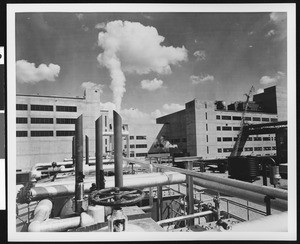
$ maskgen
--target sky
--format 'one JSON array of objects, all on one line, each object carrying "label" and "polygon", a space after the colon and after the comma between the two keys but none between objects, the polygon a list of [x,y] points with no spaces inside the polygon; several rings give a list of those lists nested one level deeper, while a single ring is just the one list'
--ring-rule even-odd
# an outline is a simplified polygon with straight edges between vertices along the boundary
[{"label": "sky", "polygon": [[245,95],[253,85],[257,94],[264,88],[272,86],[279,82],[286,82],[287,64],[287,13],[274,12],[256,13],[155,13],[151,12],[119,13],[41,13],[16,13],[16,84],[17,94],[29,94],[75,96],[83,96],[83,88],[95,85],[101,87],[101,103],[103,108],[118,110],[128,123],[155,123],[155,118],[183,109],[186,103],[196,98],[206,101],[224,100],[228,104],[235,101],[246,100]]}]

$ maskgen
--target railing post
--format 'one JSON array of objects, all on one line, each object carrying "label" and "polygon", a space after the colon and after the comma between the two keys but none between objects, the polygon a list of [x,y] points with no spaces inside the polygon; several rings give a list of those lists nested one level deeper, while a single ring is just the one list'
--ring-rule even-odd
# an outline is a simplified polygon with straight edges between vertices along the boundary
[{"label": "railing post", "polygon": [[[186,179],[186,184],[187,202],[187,214],[190,215],[194,213],[194,204],[193,187],[193,177],[191,176],[187,176]],[[186,163],[186,169],[188,170],[192,170],[193,168],[193,162],[191,161]],[[193,226],[194,224],[194,219],[190,219],[186,221],[188,226]]]},{"label": "railing post", "polygon": [[267,196],[265,196],[264,200],[266,204],[266,213],[267,215],[271,215],[271,197]]}]

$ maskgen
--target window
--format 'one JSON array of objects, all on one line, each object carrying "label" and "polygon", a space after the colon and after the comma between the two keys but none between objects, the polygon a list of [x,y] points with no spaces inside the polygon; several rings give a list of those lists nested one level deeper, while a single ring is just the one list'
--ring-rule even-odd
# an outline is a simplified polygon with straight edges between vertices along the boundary
[{"label": "window", "polygon": [[72,118],[57,118],[56,121],[57,124],[75,124],[76,123],[76,119]]},{"label": "window", "polygon": [[271,118],[271,122],[277,122],[279,120],[276,118]]},{"label": "window", "polygon": [[136,136],[136,139],[139,140],[146,140],[146,136]]},{"label": "window", "polygon": [[31,137],[42,137],[53,136],[53,131],[31,131]]},{"label": "window", "polygon": [[209,147],[207,145],[207,154],[209,154]]},{"label": "window", "polygon": [[267,151],[271,150],[271,147],[263,147],[263,149]]},{"label": "window", "polygon": [[53,118],[31,118],[31,123],[34,124],[53,124]]},{"label": "window", "polygon": [[207,112],[205,112],[205,117],[207,121]]},{"label": "window", "polygon": [[206,110],[207,108],[207,103],[206,102],[204,103]]},{"label": "window", "polygon": [[56,111],[61,112],[77,112],[77,107],[75,106],[56,106]]},{"label": "window", "polygon": [[237,141],[237,137],[234,137],[233,140],[236,141]]},{"label": "window", "polygon": [[147,144],[136,144],[136,148],[147,148]]},{"label": "window", "polygon": [[222,153],[222,148],[218,148],[217,151],[218,153]]},{"label": "window", "polygon": [[130,136],[130,140],[134,140],[134,136]]},{"label": "window", "polygon": [[105,145],[107,145],[107,137],[105,140]]},{"label": "window", "polygon": [[227,126],[223,126],[222,129],[224,131],[231,131],[233,129],[231,127]]},{"label": "window", "polygon": [[105,122],[105,127],[107,127],[107,116],[104,116]]},{"label": "window", "polygon": [[262,138],[260,137],[254,137],[254,141],[262,141]]},{"label": "window", "polygon": [[16,110],[27,110],[28,108],[27,104],[16,104]]},{"label": "window", "polygon": [[208,142],[208,135],[206,135],[206,142]]},{"label": "window", "polygon": [[241,120],[241,116],[233,116],[232,119],[235,120]]},{"label": "window", "polygon": [[75,135],[75,131],[56,131],[56,136],[74,136]]},{"label": "window", "polygon": [[262,147],[254,147],[254,151],[262,151]]},{"label": "window", "polygon": [[252,141],[254,139],[251,137],[249,137],[248,136],[247,141]]},{"label": "window", "polygon": [[245,151],[253,151],[253,147],[245,147]]},{"label": "window", "polygon": [[26,131],[16,131],[16,136],[19,137],[27,137],[28,136],[28,132]]},{"label": "window", "polygon": [[276,146],[274,146],[273,145],[272,150],[276,150]]},{"label": "window", "polygon": [[223,137],[223,141],[232,141],[232,137]]},{"label": "window", "polygon": [[231,120],[231,116],[222,116],[222,120]]},{"label": "window", "polygon": [[31,107],[31,111],[53,111],[53,106],[51,105],[38,105],[32,104]]},{"label": "window", "polygon": [[130,148],[135,148],[135,146],[136,145],[132,144],[131,143]]},{"label": "window", "polygon": [[269,118],[262,118],[262,121],[265,122],[269,122]]},{"label": "window", "polygon": [[253,117],[253,121],[261,121],[261,118],[259,117]]},{"label": "window", "polygon": [[217,141],[220,142],[221,141],[221,137],[217,137]]},{"label": "window", "polygon": [[208,131],[208,124],[206,124],[206,131]]},{"label": "window", "polygon": [[223,152],[232,152],[232,148],[225,148],[224,147]]},{"label": "window", "polygon": [[136,157],[146,157],[147,155],[147,153],[136,153]]},{"label": "window", "polygon": [[270,141],[272,139],[269,137],[263,137],[263,141]]},{"label": "window", "polygon": [[182,142],[187,142],[187,138],[182,138]]},{"label": "window", "polygon": [[244,120],[247,121],[251,121],[251,117],[245,117]]},{"label": "window", "polygon": [[28,121],[26,117],[17,117],[16,119],[16,123],[19,124],[27,124]]},{"label": "window", "polygon": [[240,129],[240,127],[235,127],[235,125],[232,129],[234,130],[232,131],[239,131]]},{"label": "window", "polygon": [[134,157],[134,153],[130,153],[130,157]]},{"label": "window", "polygon": [[220,115],[216,115],[216,119],[220,120],[218,119],[220,119]]},{"label": "window", "polygon": [[221,130],[221,126],[218,126],[216,127],[218,132],[219,131]]}]

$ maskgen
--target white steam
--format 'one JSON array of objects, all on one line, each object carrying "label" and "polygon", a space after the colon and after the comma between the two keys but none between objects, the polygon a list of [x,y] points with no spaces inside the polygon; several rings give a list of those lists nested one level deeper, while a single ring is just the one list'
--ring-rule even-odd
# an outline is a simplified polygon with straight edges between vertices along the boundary
[{"label": "white steam", "polygon": [[142,74],[147,74],[151,72],[155,72],[161,74],[168,74],[172,72],[170,65],[175,65],[182,61],[187,61],[187,51],[184,47],[178,48],[171,46],[167,47],[160,44],[164,41],[164,37],[160,36],[155,27],[145,26],[138,22],[120,21],[113,21],[106,24],[105,29],[106,32],[100,32],[98,36],[98,45],[103,48],[103,52],[97,58],[100,64],[109,70],[112,81],[110,87],[113,92],[113,98],[117,108],[117,111],[120,111],[121,107],[122,98],[126,90],[125,85],[126,80],[124,72]]}]

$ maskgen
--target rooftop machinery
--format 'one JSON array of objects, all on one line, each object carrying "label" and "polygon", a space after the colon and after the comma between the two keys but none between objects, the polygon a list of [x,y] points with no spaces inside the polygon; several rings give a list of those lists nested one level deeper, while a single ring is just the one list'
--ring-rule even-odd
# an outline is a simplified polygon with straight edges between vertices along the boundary
[{"label": "rooftop machinery", "polygon": [[[122,120],[118,113],[114,112],[114,176],[106,177],[103,172],[103,158],[99,149],[103,143],[101,123],[101,118],[96,123],[96,162],[94,174],[87,177],[84,173],[83,160],[83,148],[82,115],[77,119],[75,127],[75,177],[58,177],[53,181],[38,182],[33,178],[26,184],[18,187],[17,198],[17,231],[42,232],[59,232],[82,231],[105,232],[134,231],[138,232],[149,231],[163,231],[187,228],[191,231],[232,231],[258,227],[261,228],[261,223],[268,227],[268,231],[287,231],[287,224],[279,225],[273,222],[279,220],[285,223],[287,218],[287,191],[281,189],[255,185],[245,182],[205,174],[193,171],[193,160],[186,159],[185,169],[173,167],[154,162],[124,158],[122,154]],[[222,198],[221,194],[237,197],[255,203],[266,206],[268,216],[272,209],[283,212],[280,216],[262,217],[260,223],[249,221],[248,225],[241,225],[242,220],[225,211],[221,207]],[[147,170],[140,173],[123,175],[123,169],[124,161],[129,162],[135,167],[139,165]],[[207,201],[197,197],[203,188],[212,190],[214,197]]]}]

